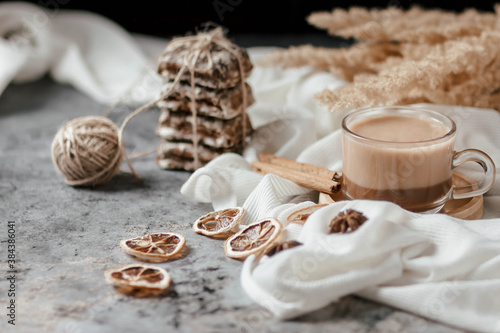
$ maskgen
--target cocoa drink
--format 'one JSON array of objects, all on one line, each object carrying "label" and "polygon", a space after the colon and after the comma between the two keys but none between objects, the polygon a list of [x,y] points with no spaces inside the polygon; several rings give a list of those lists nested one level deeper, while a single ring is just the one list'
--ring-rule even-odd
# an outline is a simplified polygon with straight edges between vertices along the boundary
[{"label": "cocoa drink", "polygon": [[450,118],[436,112],[405,107],[383,107],[358,110],[347,116],[343,122],[343,178],[342,185],[344,193],[350,199],[370,199],[391,201],[409,210],[420,212],[430,212],[439,210],[449,198],[453,197],[452,172],[456,126]]}]

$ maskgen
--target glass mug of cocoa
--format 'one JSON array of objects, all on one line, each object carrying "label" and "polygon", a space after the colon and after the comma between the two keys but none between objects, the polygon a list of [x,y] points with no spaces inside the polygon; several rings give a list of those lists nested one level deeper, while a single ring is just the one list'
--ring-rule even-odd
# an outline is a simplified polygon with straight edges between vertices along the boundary
[{"label": "glass mug of cocoa", "polygon": [[[483,194],[492,187],[495,177],[495,165],[489,156],[483,152],[475,149],[468,149],[458,152],[453,150],[456,133],[456,125],[452,119],[438,112],[409,106],[392,106],[390,107],[368,107],[355,110],[344,118],[342,124],[343,156],[343,173],[342,188],[345,196],[350,199],[370,199],[391,201],[410,211],[431,213],[439,211],[447,200],[467,198]],[[484,171],[484,176],[475,189],[471,186],[457,187],[452,184],[452,170],[467,162],[477,162]]]}]

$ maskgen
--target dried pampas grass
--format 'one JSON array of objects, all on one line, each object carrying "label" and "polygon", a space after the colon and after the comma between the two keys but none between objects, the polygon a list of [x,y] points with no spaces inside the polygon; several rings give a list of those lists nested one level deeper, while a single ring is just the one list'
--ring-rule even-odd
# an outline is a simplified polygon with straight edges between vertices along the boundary
[{"label": "dried pampas grass", "polygon": [[399,9],[393,8],[382,10],[369,10],[355,7],[348,10],[336,9],[329,13],[313,13],[307,18],[308,22],[318,28],[327,30],[331,34],[348,38],[353,37],[360,41],[393,41],[415,43],[426,43],[430,44],[441,43],[447,40],[460,38],[466,36],[479,36],[483,30],[495,29],[496,17],[494,13],[479,13],[474,10],[468,10],[460,14],[435,10],[425,10],[415,7],[405,12]]},{"label": "dried pampas grass", "polygon": [[319,70],[327,70],[352,83],[334,91],[326,90],[316,96],[318,101],[333,110],[365,106],[406,104],[422,102],[480,107],[500,109],[500,5],[495,13],[479,13],[472,9],[459,14],[414,8],[405,12],[395,8],[380,10],[368,10],[356,7],[346,10],[336,9],[329,13],[314,13],[307,18],[310,23],[335,35],[357,38],[358,43],[348,48],[331,49],[315,47],[308,45],[290,48],[273,54],[262,60],[260,64],[293,67],[309,65]]}]

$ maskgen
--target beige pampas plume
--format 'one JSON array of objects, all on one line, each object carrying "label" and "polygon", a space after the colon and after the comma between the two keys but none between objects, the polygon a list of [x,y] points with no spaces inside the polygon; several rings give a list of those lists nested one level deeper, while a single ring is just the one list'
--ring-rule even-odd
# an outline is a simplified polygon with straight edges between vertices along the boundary
[{"label": "beige pampas plume", "polygon": [[480,35],[481,31],[494,28],[496,20],[495,13],[479,13],[474,10],[468,10],[460,14],[435,10],[425,10],[418,7],[414,7],[405,12],[395,8],[390,8],[383,10],[369,10],[355,7],[348,10],[335,9],[330,13],[313,13],[306,19],[310,24],[321,29],[327,30],[329,34],[341,36],[347,38],[353,37],[360,41],[393,41],[415,43],[427,43],[432,44],[441,43],[447,40],[468,36]]},{"label": "beige pampas plume", "polygon": [[369,10],[361,8],[335,9],[331,12],[313,13],[307,19],[309,23],[332,34],[347,38],[354,37],[359,42],[351,47],[334,49],[314,47],[309,45],[294,47],[274,53],[261,61],[261,65],[280,65],[285,67],[312,66],[319,70],[327,70],[352,83],[334,91],[326,90],[316,96],[316,100],[333,110],[370,105],[390,105],[423,102],[493,108],[500,110],[500,34],[499,5],[495,13],[480,13],[475,10],[468,10],[458,14],[436,10],[426,10],[416,7],[406,11],[394,8]]},{"label": "beige pampas plume", "polygon": [[383,62],[389,57],[401,58],[400,47],[391,43],[378,43],[372,44],[355,45],[349,48],[342,48],[334,49],[315,47],[308,45],[292,47],[284,51],[278,51],[265,58],[258,64],[265,65],[281,65],[285,67],[296,67],[309,65],[319,70],[329,70],[343,79],[347,81],[352,81],[357,74],[366,73],[375,74],[377,71],[377,65]]}]

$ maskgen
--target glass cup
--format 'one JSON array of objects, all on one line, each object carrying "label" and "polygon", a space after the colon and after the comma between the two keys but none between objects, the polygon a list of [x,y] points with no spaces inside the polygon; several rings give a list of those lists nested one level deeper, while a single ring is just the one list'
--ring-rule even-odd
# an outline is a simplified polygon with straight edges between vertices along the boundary
[{"label": "glass cup", "polygon": [[[475,149],[468,149],[458,152],[453,149],[456,133],[456,125],[452,119],[438,112],[409,106],[395,106],[391,107],[370,107],[358,109],[347,115],[342,121],[343,157],[343,173],[342,188],[345,196],[350,199],[370,199],[391,201],[410,211],[432,213],[440,210],[447,200],[467,198],[483,194],[492,187],[495,179],[495,165],[489,156],[483,152]],[[453,186],[452,181],[452,170],[467,162],[477,162],[484,171],[484,176],[475,189],[470,186]]]}]

